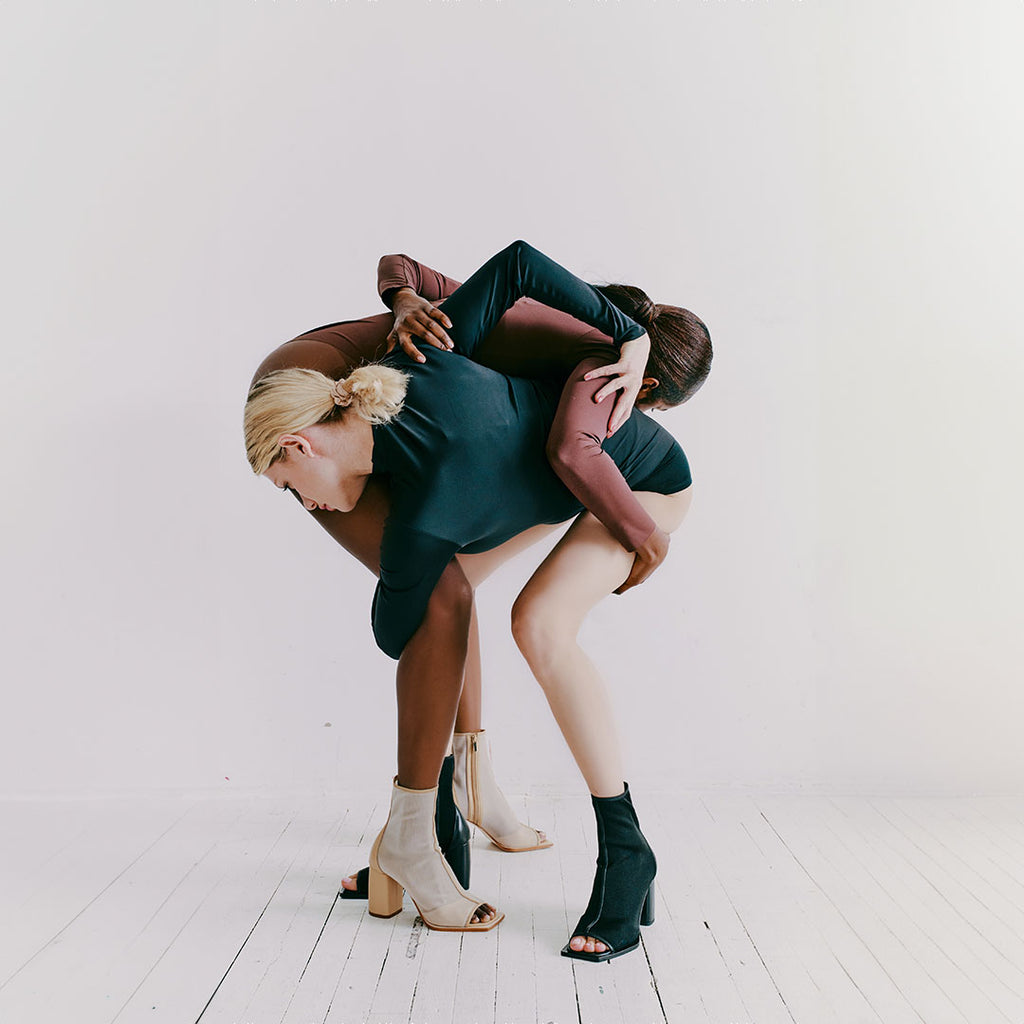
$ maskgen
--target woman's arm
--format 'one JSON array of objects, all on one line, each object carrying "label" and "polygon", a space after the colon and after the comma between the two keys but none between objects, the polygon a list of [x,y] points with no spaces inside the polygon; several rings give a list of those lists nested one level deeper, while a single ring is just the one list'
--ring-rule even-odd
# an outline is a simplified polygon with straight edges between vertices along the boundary
[{"label": "woman's arm", "polygon": [[521,298],[528,297],[573,316],[608,335],[616,345],[646,335],[643,327],[620,310],[601,293],[524,241],[518,239],[487,261],[445,300],[445,311],[454,326],[448,331],[459,352],[472,358],[480,343],[494,328],[503,315]]},{"label": "woman's arm", "polygon": [[602,378],[587,381],[584,375],[603,364],[600,356],[581,360],[566,382],[549,436],[546,452],[553,469],[565,485],[588,510],[594,514],[625,549],[636,553],[633,568],[620,593],[643,581],[661,564],[668,552],[669,538],[639,502],[612,458],[601,446],[608,432],[608,404],[595,403],[594,398],[603,384]]},{"label": "woman's arm", "polygon": [[407,643],[422,623],[432,593],[443,572],[458,550],[458,544],[423,533],[406,525],[392,515],[385,523],[380,552],[380,573],[371,608],[372,627],[377,646],[391,658],[398,659]]},{"label": "woman's arm", "polygon": [[379,261],[377,273],[378,293],[385,304],[392,309],[396,291],[402,288],[410,288],[423,298],[434,302],[452,294],[462,283],[402,254],[383,255]]},{"label": "woman's arm", "polygon": [[[628,416],[640,384],[649,350],[649,339],[640,327],[622,313],[599,292],[520,239],[489,260],[464,285],[403,254],[385,255],[378,263],[378,290],[383,300],[394,307],[394,325],[388,336],[388,351],[396,344],[418,361],[424,361],[414,339],[423,339],[435,347],[452,349],[452,341],[444,328],[452,328],[446,313],[467,308],[475,321],[473,338],[463,338],[463,352],[488,366],[512,375],[563,378],[583,358],[610,343],[622,345],[615,366],[603,366],[612,381],[605,386],[606,393],[623,390],[615,403],[617,421]],[[521,297],[538,301],[519,308],[511,321],[502,319]],[[617,335],[625,323],[634,328],[630,334]],[[580,321],[591,325],[592,331],[584,334]],[[433,300],[443,301],[452,294],[443,310]]]}]

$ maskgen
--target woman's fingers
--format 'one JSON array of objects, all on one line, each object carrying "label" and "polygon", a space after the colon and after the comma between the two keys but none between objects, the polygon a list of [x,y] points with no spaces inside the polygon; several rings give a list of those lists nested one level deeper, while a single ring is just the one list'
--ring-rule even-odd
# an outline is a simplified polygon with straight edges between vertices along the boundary
[{"label": "woman's fingers", "polygon": [[[440,308],[440,303],[430,310],[430,316],[435,319],[445,327],[452,328],[452,323],[447,315]],[[445,338],[450,342],[450,341],[445,334]],[[443,299],[439,301],[443,303]]]},{"label": "woman's fingers", "polygon": [[662,563],[667,555],[670,544],[670,535],[657,526],[648,539],[640,547],[635,554],[633,565],[627,578],[620,587],[616,589],[613,593],[621,594],[646,580]]},{"label": "woman's fingers", "polygon": [[633,587],[645,581],[653,570],[650,566],[645,566],[638,556],[634,560],[633,566],[627,579],[613,593],[621,595]]},{"label": "woman's fingers", "polygon": [[590,380],[598,377],[618,375],[626,368],[624,364],[620,362],[604,366],[595,368],[584,375],[584,380]]},{"label": "woman's fingers", "polygon": [[453,343],[444,328],[452,326],[450,318],[434,304],[420,296],[402,292],[403,297],[396,301],[394,326],[387,336],[387,352],[391,351],[397,343],[410,356],[420,362],[424,362],[425,358],[416,343],[417,339],[444,350],[453,349]]},{"label": "woman's fingers", "polygon": [[414,342],[414,335],[407,330],[400,330],[398,336],[402,348],[406,353],[419,362],[424,362],[425,358],[420,351]]},{"label": "woman's fingers", "polygon": [[624,376],[617,376],[612,379],[599,390],[594,396],[594,400],[599,403],[617,391],[629,385],[629,379]]},{"label": "woman's fingers", "polygon": [[419,311],[414,324],[409,329],[434,346],[439,348],[452,349],[453,343],[442,325],[446,322],[448,327],[451,327],[451,322],[442,311],[435,307],[425,311]]},{"label": "woman's fingers", "polygon": [[588,380],[604,376],[612,378],[594,394],[594,401],[600,403],[607,397],[618,394],[609,423],[609,437],[625,422],[633,408],[642,383],[642,376],[625,361],[597,368],[584,375],[584,379]]},{"label": "woman's fingers", "polygon": [[599,401],[616,389],[621,390],[609,422],[609,437],[628,419],[642,386],[650,349],[650,338],[645,334],[639,338],[624,342],[620,348],[620,360],[606,369],[616,372],[617,377],[602,388],[595,397]]},{"label": "woman's fingers", "polygon": [[450,349],[452,344],[446,332],[439,322],[428,313],[419,310],[414,316],[408,317],[396,327],[400,334],[405,333],[411,345],[413,337],[419,338],[437,348]]},{"label": "woman's fingers", "polygon": [[411,334],[407,331],[396,328],[387,336],[387,346],[386,350],[389,354],[398,343],[404,351],[418,362],[425,362],[425,358],[413,342]]},{"label": "woman's fingers", "polygon": [[608,437],[612,436],[630,416],[639,390],[640,389],[624,389],[617,398],[609,424]]},{"label": "woman's fingers", "polygon": [[614,378],[601,388],[593,397],[597,403],[612,395],[618,393],[609,422],[608,436],[610,437],[629,417],[639,393],[642,381],[631,375],[625,374]]},{"label": "woman's fingers", "polygon": [[387,337],[387,351],[389,352],[398,344],[410,356],[420,362],[424,362],[425,358],[416,343],[417,339],[424,341],[435,347],[446,351],[451,349],[452,343],[440,323],[427,314],[419,313],[413,316],[406,317],[394,327]]}]

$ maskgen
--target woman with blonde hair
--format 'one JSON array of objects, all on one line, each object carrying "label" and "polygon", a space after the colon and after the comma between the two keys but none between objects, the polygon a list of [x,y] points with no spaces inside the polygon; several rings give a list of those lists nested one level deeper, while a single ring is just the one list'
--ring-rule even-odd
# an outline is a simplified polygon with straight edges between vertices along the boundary
[{"label": "woman with blonde hair", "polygon": [[[373,473],[389,476],[391,509],[380,548],[380,580],[373,601],[373,629],[380,647],[397,658],[415,641],[428,615],[436,584],[455,563],[471,583],[474,559],[536,523],[563,521],[581,508],[545,462],[545,442],[558,408],[558,387],[497,375],[473,363],[428,349],[428,357],[394,353],[376,367],[365,367],[341,382],[302,368],[272,372],[252,387],[246,409],[247,452],[254,470],[301,494],[305,503],[327,511],[354,509]],[[599,831],[598,871],[591,900],[564,955],[605,960],[637,946],[639,918],[650,919],[654,858],[640,831],[622,775],[611,710],[599,678],[574,641],[579,622],[595,601],[627,580],[633,558],[591,514],[579,518],[527,585],[513,612],[515,637],[538,678],[591,790]],[[430,694],[439,711],[432,722],[408,721],[399,686],[399,764],[388,822],[373,845],[370,874],[370,913],[389,914],[400,910],[402,888],[408,888],[428,926],[461,930],[489,929],[501,919],[491,907],[465,892],[439,854],[433,830],[433,790],[414,784],[414,775],[436,782],[446,721],[449,734],[459,687]],[[678,526],[689,503],[689,469],[679,445],[636,410],[604,447],[640,494],[637,498],[663,532]],[[445,306],[461,352],[470,354],[508,304],[494,303],[473,323],[475,275]],[[480,281],[500,279],[510,260],[536,273],[551,272],[544,256],[520,242],[480,270]],[[465,652],[468,619],[457,629]],[[581,364],[579,385],[593,366]],[[479,501],[467,500],[467,487],[475,488]]]}]

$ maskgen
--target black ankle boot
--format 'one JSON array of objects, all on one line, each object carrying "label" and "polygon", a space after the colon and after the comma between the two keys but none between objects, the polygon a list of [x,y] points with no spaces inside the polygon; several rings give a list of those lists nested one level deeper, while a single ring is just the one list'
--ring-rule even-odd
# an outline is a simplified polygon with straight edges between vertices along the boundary
[{"label": "black ankle boot", "polygon": [[[470,831],[467,823],[455,803],[453,795],[454,755],[449,755],[443,761],[438,784],[438,795],[435,811],[435,830],[440,848],[462,887],[468,890],[470,881]],[[369,867],[363,867],[357,874],[357,886],[355,890],[340,889],[340,896],[344,899],[368,899]]]},{"label": "black ankle boot", "polygon": [[572,935],[589,936],[606,944],[606,951],[590,953],[571,949],[568,943],[561,951],[563,956],[592,961],[605,961],[633,950],[639,945],[639,925],[654,923],[654,879],[656,872],[656,859],[640,828],[627,783],[619,796],[604,798],[591,796],[597,822],[598,844],[597,869],[590,900]]}]

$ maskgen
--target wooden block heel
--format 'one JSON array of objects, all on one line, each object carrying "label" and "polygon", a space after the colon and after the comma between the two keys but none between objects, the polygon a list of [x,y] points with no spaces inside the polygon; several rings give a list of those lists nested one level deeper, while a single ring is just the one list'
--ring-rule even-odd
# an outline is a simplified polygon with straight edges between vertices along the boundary
[{"label": "wooden block heel", "polygon": [[379,835],[373,846],[370,859],[368,885],[368,911],[371,916],[386,918],[392,917],[400,913],[403,907],[404,887],[394,879],[384,873],[379,867],[377,853],[381,836]]}]

